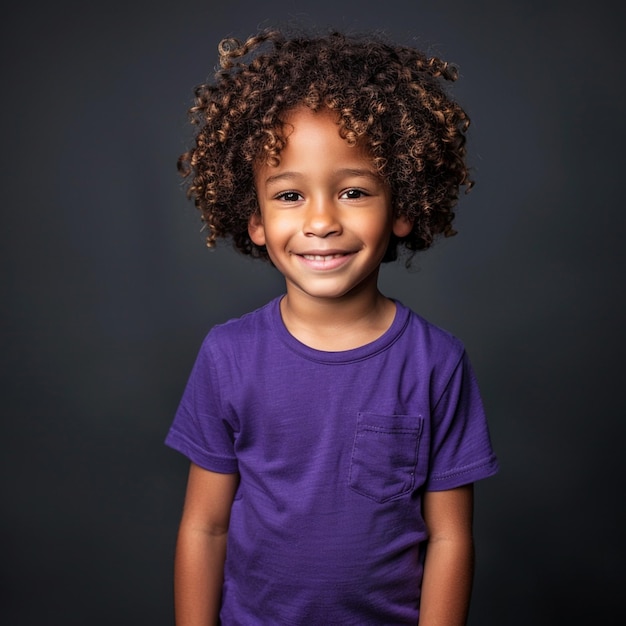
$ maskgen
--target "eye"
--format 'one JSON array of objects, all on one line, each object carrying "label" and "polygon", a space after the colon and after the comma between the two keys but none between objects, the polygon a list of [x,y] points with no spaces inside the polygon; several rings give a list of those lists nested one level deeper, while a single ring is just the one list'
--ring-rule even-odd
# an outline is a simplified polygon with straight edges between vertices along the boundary
[{"label": "eye", "polygon": [[347,190],[341,194],[340,198],[345,199],[359,199],[368,196],[367,192],[360,189],[353,188]]},{"label": "eye", "polygon": [[298,192],[292,191],[287,191],[277,194],[276,199],[286,202],[296,202],[301,200],[302,196]]}]

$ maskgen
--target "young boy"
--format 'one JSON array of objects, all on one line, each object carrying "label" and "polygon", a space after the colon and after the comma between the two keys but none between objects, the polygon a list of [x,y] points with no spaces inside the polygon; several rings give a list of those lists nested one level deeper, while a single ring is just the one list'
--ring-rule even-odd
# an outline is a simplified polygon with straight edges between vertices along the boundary
[{"label": "young boy", "polygon": [[470,184],[464,158],[468,116],[446,94],[439,82],[456,77],[454,69],[413,49],[337,34],[289,39],[272,30],[241,43],[228,39],[220,44],[221,64],[215,83],[198,86],[192,117],[198,126],[195,147],[181,157],[179,167],[191,179],[190,190],[208,228],[208,244],[229,236],[240,251],[268,260],[285,276],[286,294],[253,313],[213,328],[203,344],[166,442],[190,458],[191,465],[174,569],[176,615],[179,626],[221,623],[227,625],[408,624],[457,626],[466,622],[472,579],[472,482],[494,474],[497,468],[474,375],[461,343],[378,290],[379,264],[396,258],[400,245],[411,252],[428,248],[437,235],[452,235],[453,208],[461,186]]}]

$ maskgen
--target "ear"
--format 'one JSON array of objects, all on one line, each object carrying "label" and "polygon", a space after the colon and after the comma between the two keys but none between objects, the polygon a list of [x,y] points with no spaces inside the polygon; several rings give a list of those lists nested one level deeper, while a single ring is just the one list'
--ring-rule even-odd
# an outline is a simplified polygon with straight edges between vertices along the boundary
[{"label": "ear", "polygon": [[392,231],[395,236],[399,238],[403,238],[409,235],[413,227],[413,220],[411,220],[405,216],[398,216],[393,218]]},{"label": "ear", "polygon": [[258,246],[264,246],[266,242],[263,221],[260,211],[257,211],[251,215],[248,222],[248,233],[252,242]]}]

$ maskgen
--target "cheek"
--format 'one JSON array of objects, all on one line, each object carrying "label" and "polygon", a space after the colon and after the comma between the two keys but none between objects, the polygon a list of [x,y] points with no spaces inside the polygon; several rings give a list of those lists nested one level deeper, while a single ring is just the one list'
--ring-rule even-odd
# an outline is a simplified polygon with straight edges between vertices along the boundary
[{"label": "cheek", "polygon": [[381,246],[386,246],[392,231],[392,224],[390,219],[384,215],[380,215],[375,218],[371,218],[365,223],[361,223],[360,228],[363,238],[370,242],[371,245],[379,244]]},{"label": "cheek", "polygon": [[279,233],[289,232],[302,225],[302,214],[296,209],[285,208],[283,209],[274,209],[272,212],[268,211],[268,222],[274,232]]},{"label": "cheek", "polygon": [[266,216],[264,230],[263,228],[265,244],[268,250],[272,248],[277,251],[286,247],[293,235],[299,231],[299,224],[294,220],[289,218],[289,214],[285,213],[278,216]]}]

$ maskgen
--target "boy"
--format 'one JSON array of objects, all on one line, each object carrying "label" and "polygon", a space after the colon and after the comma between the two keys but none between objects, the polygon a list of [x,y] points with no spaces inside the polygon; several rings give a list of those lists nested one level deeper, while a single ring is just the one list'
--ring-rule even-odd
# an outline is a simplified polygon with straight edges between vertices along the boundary
[{"label": "boy", "polygon": [[[378,290],[379,264],[396,258],[400,245],[412,252],[429,247],[436,235],[452,235],[453,208],[461,185],[469,186],[464,147],[468,117],[441,89],[440,78],[455,79],[455,72],[441,60],[427,58],[416,50],[334,33],[326,37],[285,39],[278,31],[267,31],[242,43],[227,39],[220,46],[222,68],[214,85],[200,85],[192,112],[198,127],[195,147],[180,158],[180,170],[192,177],[189,189],[209,229],[208,244],[229,236],[240,251],[269,260],[285,277],[286,293],[259,310],[212,329],[203,344],[166,442],[192,460],[174,570],[177,624],[408,624],[457,626],[466,622],[472,579],[472,483],[498,471],[475,380],[461,343]],[[253,52],[249,63],[236,61]]]}]

